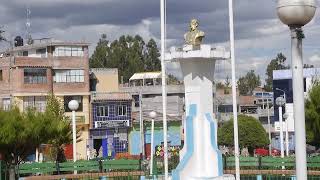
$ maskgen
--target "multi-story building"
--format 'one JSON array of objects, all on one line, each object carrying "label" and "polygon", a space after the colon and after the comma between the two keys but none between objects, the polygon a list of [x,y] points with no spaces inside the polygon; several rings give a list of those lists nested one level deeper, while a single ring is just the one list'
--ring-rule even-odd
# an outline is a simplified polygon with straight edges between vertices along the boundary
[{"label": "multi-story building", "polygon": [[77,143],[77,159],[86,159],[86,145],[88,137],[89,127],[89,76],[88,43],[82,42],[63,42],[46,39],[47,40],[36,41],[30,45],[23,45],[23,43],[16,43],[16,46],[2,53],[0,60],[0,92],[1,104],[4,109],[8,108],[13,104],[20,108],[22,111],[30,107],[32,107],[39,111],[44,111],[46,106],[46,96],[51,93],[58,97],[63,102],[65,110],[67,116],[71,116],[71,112],[68,106],[69,101],[75,98],[79,103],[79,107],[76,113],[77,126],[81,131],[81,141]]},{"label": "multi-story building", "polygon": [[117,153],[124,153],[128,152],[128,133],[129,133],[132,121],[131,111],[132,107],[132,98],[130,94],[119,92],[118,71],[117,69],[107,68],[92,68],[90,71],[91,110],[91,119],[89,145],[90,152],[94,152],[95,155],[102,157],[114,158]]},{"label": "multi-story building", "polygon": [[[131,118],[132,98],[130,94],[124,93],[94,93],[92,96],[91,106],[92,104],[92,126],[90,129],[90,142],[89,147],[91,150],[95,150],[98,156],[114,158],[117,153],[123,153],[128,152],[128,135],[131,125],[132,120]],[[99,152],[102,147],[102,154]]]},{"label": "multi-story building", "polygon": [[[266,92],[258,88],[256,88],[252,95],[243,96],[238,94],[237,97],[237,111],[242,114],[248,115],[254,117],[259,120],[266,129],[265,125],[267,124],[269,114],[270,121],[274,122],[273,121],[273,92]],[[221,122],[227,121],[231,119],[233,115],[232,94],[228,92],[227,95],[223,89],[217,89],[216,93],[217,115],[218,120]],[[269,113],[267,112],[269,108]]]},{"label": "multi-story building", "polygon": [[[285,95],[286,103],[283,108],[283,115],[284,113],[288,114],[287,119],[283,119],[284,125],[288,127],[289,135],[289,146],[290,150],[294,150],[294,127],[293,104],[293,96],[292,77],[292,73],[290,69],[286,70],[273,70],[273,85],[274,101],[279,97]],[[308,96],[308,92],[312,87],[314,80],[318,80],[320,76],[320,68],[303,68],[304,84],[304,94],[306,98]],[[273,140],[274,146],[279,148],[280,146],[279,131],[280,127],[279,118],[279,108],[276,104],[274,107],[274,115],[275,123],[277,127],[277,134]]]},{"label": "multi-story building", "polygon": [[[163,143],[162,116],[163,118],[162,109],[162,100],[161,77],[161,72],[146,72],[144,73],[136,73],[129,79],[129,86],[120,86],[120,91],[128,93],[132,96],[134,103],[132,110],[132,128],[129,134],[129,152],[134,155],[137,155],[141,153],[141,148],[140,119],[141,118],[144,123],[144,138],[146,156],[150,154],[150,148],[155,148]],[[184,114],[184,86],[178,83],[176,84],[167,84],[167,110],[168,132],[168,141],[170,146],[180,146],[183,140],[182,121]],[[148,114],[152,111],[156,111],[157,117],[155,120],[154,147],[151,147],[151,119]],[[142,100],[138,100],[140,96]],[[140,107],[141,109],[141,115],[140,112]]]}]

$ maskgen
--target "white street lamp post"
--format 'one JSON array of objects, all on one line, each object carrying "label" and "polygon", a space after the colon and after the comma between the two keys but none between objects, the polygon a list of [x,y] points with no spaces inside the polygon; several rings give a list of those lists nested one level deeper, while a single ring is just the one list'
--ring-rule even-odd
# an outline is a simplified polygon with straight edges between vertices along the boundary
[{"label": "white street lamp post", "polygon": [[[75,115],[75,111],[78,109],[79,105],[78,101],[74,100],[71,100],[68,104],[69,109],[72,111],[72,126],[73,142],[73,160],[75,163],[77,159],[76,156],[76,151],[77,153],[76,146],[76,126]],[[76,175],[76,170],[75,173]]]},{"label": "white street lamp post", "polygon": [[285,126],[286,135],[285,139],[286,149],[286,155],[288,158],[289,154],[289,139],[288,126],[289,122],[288,124],[288,115],[286,112],[284,115],[283,113],[283,117],[285,120],[285,124],[286,128]]},{"label": "white street lamp post", "polygon": [[302,41],[303,33],[301,27],[305,25],[311,21],[315,14],[316,8],[315,0],[278,0],[277,13],[279,18],[282,22],[290,27],[291,34],[292,68],[293,97],[294,114],[295,128],[295,140],[296,170],[296,174],[297,180],[303,180],[307,179],[306,152],[306,144],[305,121],[304,96],[303,75]]},{"label": "white street lamp post", "polygon": [[[286,101],[283,97],[279,97],[277,98],[276,99],[276,103],[279,107],[279,115],[280,131],[280,144],[281,158],[284,158],[284,149],[283,134],[283,124],[282,115],[283,117],[282,112],[282,107],[285,103]],[[282,165],[282,169],[285,169],[284,165],[283,167]]]},{"label": "white street lamp post", "polygon": [[276,90],[284,92],[283,93],[283,97],[285,101],[286,104],[286,99],[287,101],[286,96],[286,91],[283,90],[279,88],[276,88]]},{"label": "white street lamp post", "polygon": [[[286,121],[286,118],[285,118],[282,110],[282,106],[284,105],[286,104],[286,95],[285,91],[279,88],[276,88],[276,90],[284,92],[283,93],[283,99],[277,101],[279,101],[278,104],[279,102],[278,106],[281,106],[281,107],[279,107],[279,119],[280,121],[280,117],[281,115],[281,120],[280,125],[281,125],[280,129],[281,133],[280,138],[282,134],[282,136],[281,141],[282,139],[281,148],[281,158],[282,156],[283,158],[284,154],[283,150],[284,152],[283,143],[284,145],[283,140],[283,117]],[[286,129],[286,141],[287,139],[287,127]],[[288,148],[287,150],[286,148],[286,154],[287,152]],[[280,114],[280,110],[281,108],[281,112]],[[281,105],[282,103],[284,104],[282,105]],[[283,101],[285,102],[281,102],[282,101]],[[287,124],[287,121],[286,122]],[[282,155],[283,153],[283,156]]]},{"label": "white street lamp post", "polygon": [[271,140],[272,142],[271,133],[271,129],[270,114],[269,99],[267,99],[267,110],[268,124],[268,128],[269,142],[270,140],[269,145],[269,155],[270,157],[272,152],[271,145]]},{"label": "white street lamp post", "polygon": [[280,131],[280,144],[281,158],[284,158],[284,149],[283,134],[283,122],[282,107],[285,103],[285,99],[283,97],[280,97],[276,98],[276,103],[279,107],[279,115]]},{"label": "white street lamp post", "polygon": [[155,119],[157,115],[155,111],[151,111],[149,114],[150,118],[152,119],[151,124],[151,146],[150,161],[150,175],[154,174],[153,173],[153,165],[154,149],[154,119]]}]

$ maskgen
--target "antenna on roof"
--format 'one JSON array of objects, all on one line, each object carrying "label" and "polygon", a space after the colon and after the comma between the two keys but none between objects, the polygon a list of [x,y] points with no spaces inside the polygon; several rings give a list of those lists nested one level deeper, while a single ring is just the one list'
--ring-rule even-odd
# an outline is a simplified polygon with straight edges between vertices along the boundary
[{"label": "antenna on roof", "polygon": [[31,11],[29,7],[27,7],[26,13],[27,17],[26,22],[26,34],[27,44],[29,44],[29,45],[33,43],[33,41],[31,35],[31,18],[30,14],[31,16]]}]

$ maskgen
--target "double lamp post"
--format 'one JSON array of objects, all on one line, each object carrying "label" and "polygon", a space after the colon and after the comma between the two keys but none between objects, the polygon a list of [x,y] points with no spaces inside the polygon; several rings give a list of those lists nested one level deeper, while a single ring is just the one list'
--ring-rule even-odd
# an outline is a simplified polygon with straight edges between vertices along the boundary
[{"label": "double lamp post", "polygon": [[296,176],[298,180],[307,180],[306,151],[306,142],[305,119],[304,97],[303,72],[302,43],[302,39],[304,38],[302,27],[311,21],[314,16],[316,9],[315,0],[278,0],[277,11],[280,20],[285,24],[289,26],[291,33],[291,54],[292,62],[291,66],[292,70],[293,97],[294,125],[295,123],[295,141],[296,171]]}]

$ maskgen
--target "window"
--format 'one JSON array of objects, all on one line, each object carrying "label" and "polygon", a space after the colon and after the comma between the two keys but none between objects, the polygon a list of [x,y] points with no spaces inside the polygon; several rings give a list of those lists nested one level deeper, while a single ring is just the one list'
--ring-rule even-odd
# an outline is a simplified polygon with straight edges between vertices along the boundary
[{"label": "window", "polygon": [[36,51],[36,55],[40,55],[42,57],[40,58],[45,58],[46,56],[46,48],[41,48],[43,49],[37,49]]},{"label": "window", "polygon": [[232,105],[218,105],[218,112],[222,113],[226,113],[233,112],[233,108]]},{"label": "window", "polygon": [[140,107],[140,104],[139,95],[134,95],[132,96],[134,100],[134,106],[136,107]]},{"label": "window", "polygon": [[64,96],[64,106],[65,112],[73,112],[69,109],[68,104],[71,100],[75,100],[78,101],[79,105],[79,108],[75,111],[79,112],[83,111],[83,103],[82,98],[83,100],[82,96]]},{"label": "window", "polygon": [[117,115],[120,116],[126,116],[127,114],[127,106],[125,105],[121,105],[117,107]]},{"label": "window", "polygon": [[28,51],[23,51],[22,56],[28,56]]},{"label": "window", "polygon": [[3,72],[4,71],[0,70],[0,81],[3,81]]},{"label": "window", "polygon": [[46,69],[39,69],[31,68],[29,69],[24,69],[24,83],[27,84],[36,84],[47,83],[47,74]]},{"label": "window", "polygon": [[19,51],[17,54],[17,56],[28,56],[28,51]]},{"label": "window", "polygon": [[83,47],[79,46],[57,46],[55,47],[54,56],[74,56],[79,57],[83,56]]},{"label": "window", "polygon": [[60,83],[75,82],[84,82],[84,70],[54,70],[54,82]]},{"label": "window", "polygon": [[79,57],[83,56],[83,48],[81,47],[72,47],[71,52],[71,56],[79,56]]},{"label": "window", "polygon": [[6,111],[10,110],[11,105],[11,101],[10,98],[5,98],[3,99],[2,100],[2,107],[4,111]]},{"label": "window", "polygon": [[109,115],[109,108],[106,106],[97,106],[97,110],[96,114],[97,112],[97,117],[108,117]]},{"label": "window", "polygon": [[23,102],[24,110],[27,110],[29,108],[33,108],[37,111],[40,112],[44,112],[46,107],[46,97],[42,96],[27,96],[23,98]]}]

